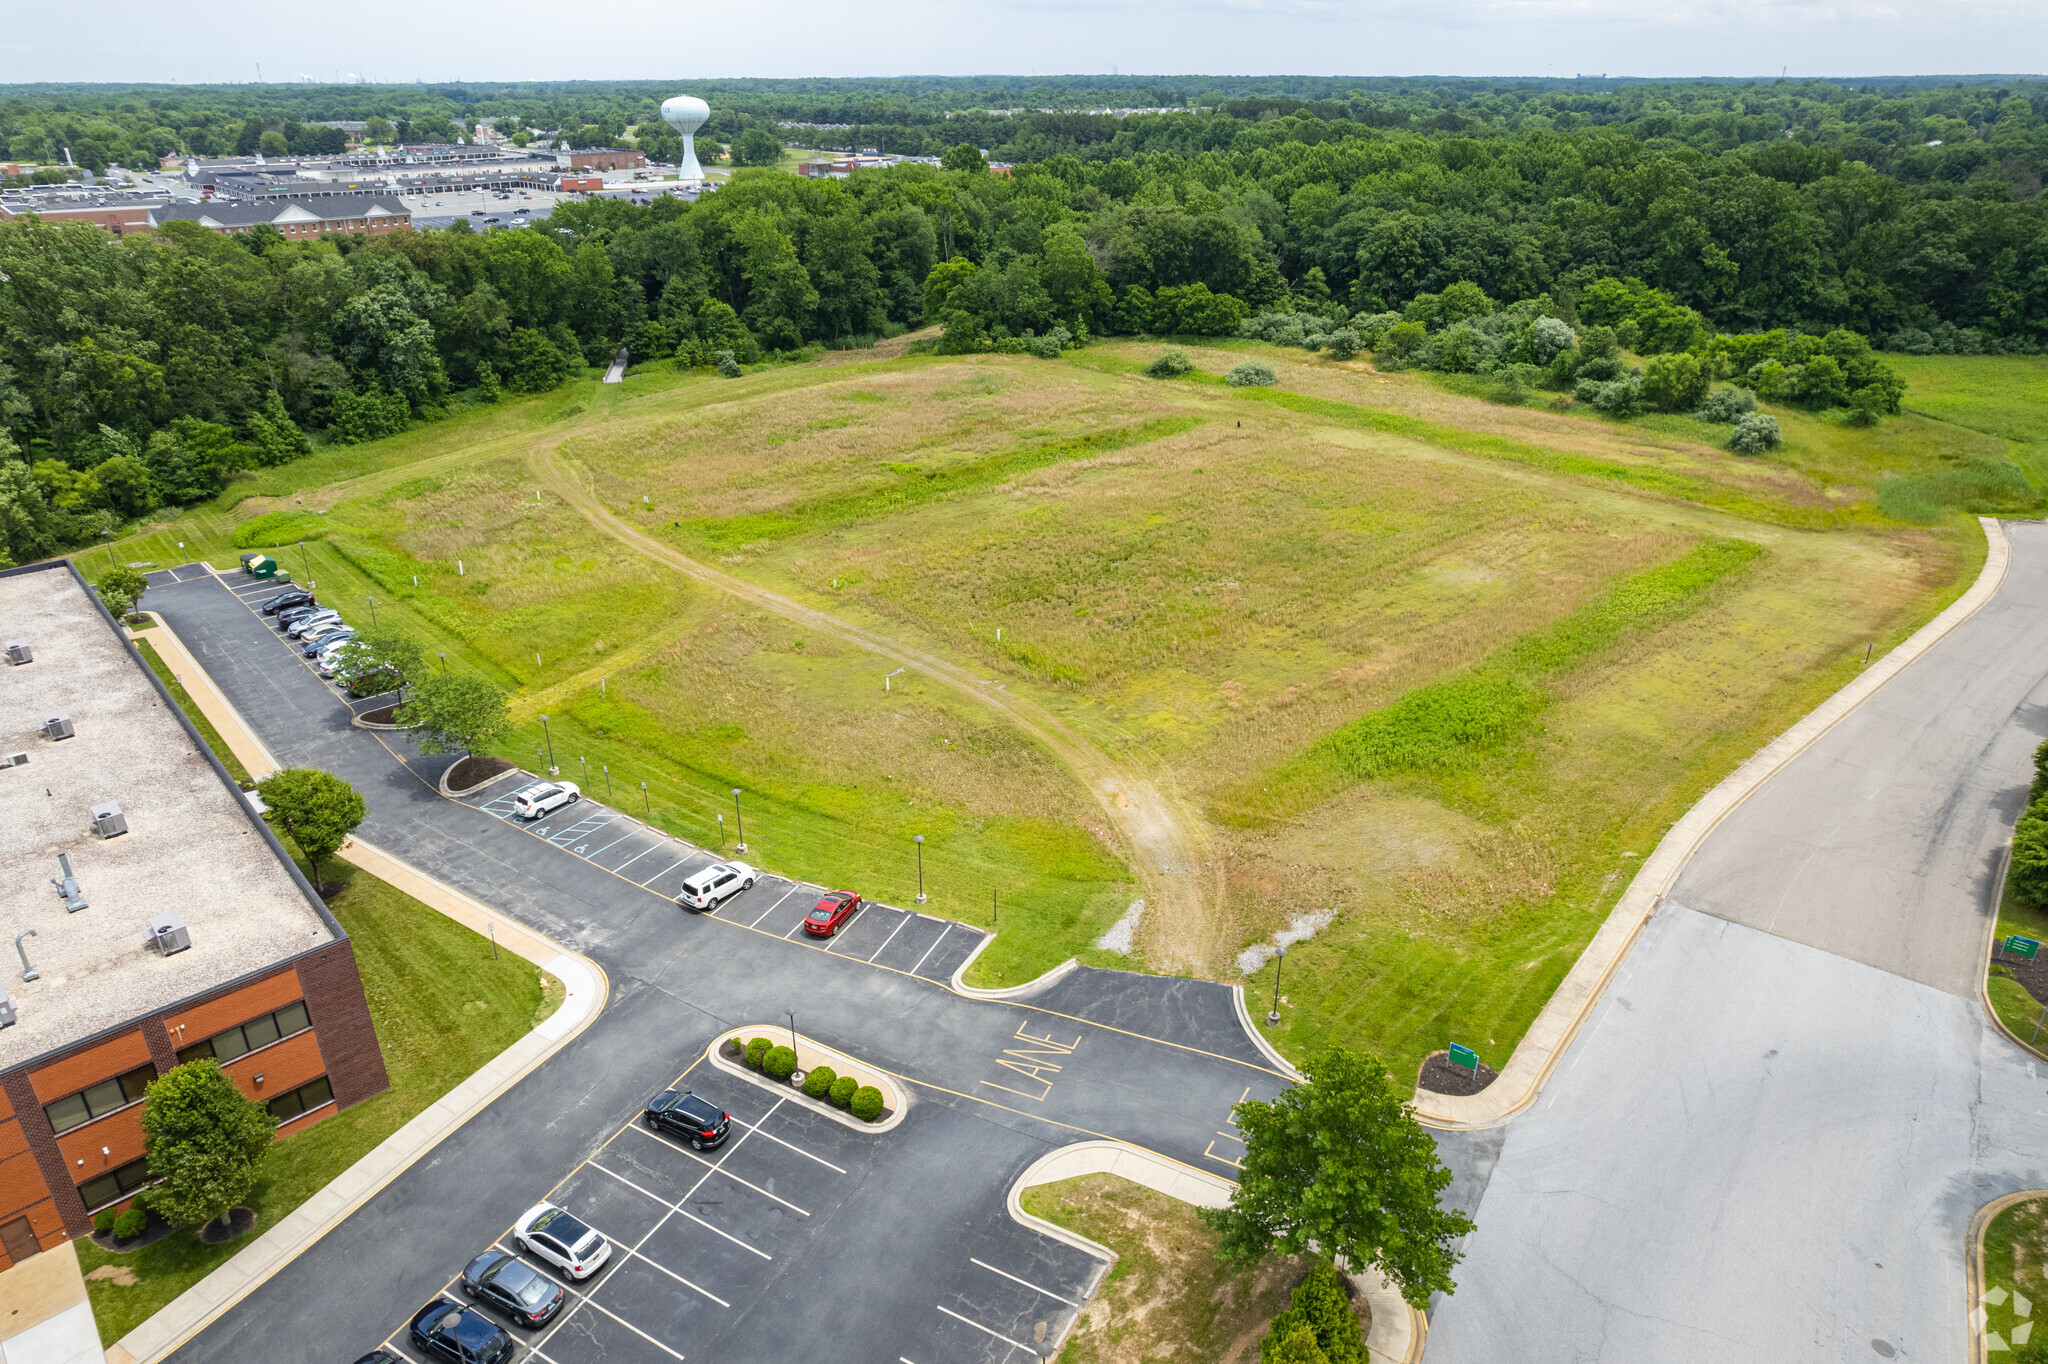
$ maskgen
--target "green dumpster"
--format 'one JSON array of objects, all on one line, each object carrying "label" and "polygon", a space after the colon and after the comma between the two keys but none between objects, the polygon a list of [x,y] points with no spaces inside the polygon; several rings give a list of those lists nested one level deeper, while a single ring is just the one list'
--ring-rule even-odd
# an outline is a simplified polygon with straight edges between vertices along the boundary
[{"label": "green dumpster", "polygon": [[276,559],[266,554],[257,553],[242,556],[242,562],[245,572],[256,579],[275,579],[279,573],[279,565]]}]

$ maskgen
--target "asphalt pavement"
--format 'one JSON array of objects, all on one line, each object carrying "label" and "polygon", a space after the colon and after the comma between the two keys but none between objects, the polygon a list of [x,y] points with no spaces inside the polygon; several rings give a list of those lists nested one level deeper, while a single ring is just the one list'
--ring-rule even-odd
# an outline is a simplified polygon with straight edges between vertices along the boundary
[{"label": "asphalt pavement", "polygon": [[1977,996],[2002,849],[2031,777],[2030,755],[2048,722],[2048,525],[2008,522],[2013,561],[1999,593],[1736,809],[1708,839],[1652,919],[1534,1107],[1511,1125],[1482,1197],[1455,1294],[1436,1303],[1426,1358],[1434,1364],[1843,1360],[1963,1360],[1969,1351],[1965,1232],[1976,1209],[2003,1193],[2048,1185],[2048,1071],[1990,1027]]},{"label": "asphalt pavement", "polygon": [[[283,646],[250,604],[270,591],[189,566],[152,575],[149,599],[280,762],[335,771],[363,793],[370,808],[360,836],[600,963],[612,981],[608,1007],[585,1032],[172,1357],[180,1362],[351,1360],[389,1338],[475,1254],[502,1239],[519,1212],[545,1196],[617,1224],[616,1241],[633,1248],[536,1352],[555,1364],[688,1357],[760,1362],[842,1357],[853,1340],[861,1357],[887,1361],[1022,1360],[1051,1350],[1102,1268],[1092,1258],[1013,1223],[1003,1192],[1036,1157],[1075,1140],[1115,1137],[1227,1176],[1235,1170],[1229,1109],[1243,1097],[1270,1097],[1285,1085],[1244,1031],[1230,990],[1214,984],[1081,969],[1024,1001],[971,1000],[945,983],[981,940],[979,929],[877,904],[829,943],[806,942],[796,928],[811,888],[770,875],[710,916],[674,905],[675,882],[713,858],[591,798],[528,826],[508,817],[508,781],[456,802],[434,788],[443,760],[410,752],[400,736],[353,727],[349,705]],[[724,1029],[780,1019],[792,1008],[803,1033],[903,1076],[913,1097],[905,1123],[884,1134],[848,1131],[697,1061]],[[711,1158],[734,1166],[693,1188],[702,1163],[632,1124],[646,1098],[682,1077],[759,1129]]]}]

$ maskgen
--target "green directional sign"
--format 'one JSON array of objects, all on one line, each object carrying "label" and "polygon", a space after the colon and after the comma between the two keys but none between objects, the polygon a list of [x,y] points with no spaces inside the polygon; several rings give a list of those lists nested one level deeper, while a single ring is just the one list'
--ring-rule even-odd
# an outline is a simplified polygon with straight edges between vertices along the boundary
[{"label": "green directional sign", "polygon": [[1448,1064],[1466,1067],[1476,1073],[1479,1061],[1475,1050],[1458,1044],[1451,1044],[1448,1050]]},{"label": "green directional sign", "polygon": [[2009,955],[2030,959],[2035,957],[2041,944],[2036,940],[2018,935],[2012,935],[2005,940],[2004,950]]}]

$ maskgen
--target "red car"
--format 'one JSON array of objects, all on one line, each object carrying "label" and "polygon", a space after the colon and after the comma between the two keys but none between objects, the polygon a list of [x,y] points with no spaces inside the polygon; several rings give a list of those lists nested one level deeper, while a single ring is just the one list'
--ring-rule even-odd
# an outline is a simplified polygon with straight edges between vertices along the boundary
[{"label": "red car", "polygon": [[805,932],[817,936],[829,936],[851,917],[862,903],[861,896],[849,891],[840,890],[827,892],[817,903],[804,922]]}]

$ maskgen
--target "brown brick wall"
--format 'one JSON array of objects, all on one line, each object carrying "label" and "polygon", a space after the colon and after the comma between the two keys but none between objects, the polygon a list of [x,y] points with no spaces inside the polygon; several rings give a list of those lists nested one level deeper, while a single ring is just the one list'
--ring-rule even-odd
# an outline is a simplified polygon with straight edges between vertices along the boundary
[{"label": "brown brick wall", "polygon": [[389,1080],[357,970],[351,944],[344,940],[298,960],[297,969],[338,1107],[344,1108],[389,1088]]},{"label": "brown brick wall", "polygon": [[144,1156],[144,1136],[139,1121],[145,1104],[138,1102],[60,1135],[55,1139],[71,1183],[78,1184]]},{"label": "brown brick wall", "polygon": [[275,974],[230,993],[218,996],[163,1017],[163,1025],[173,1052],[207,1039],[227,1029],[273,1011],[302,997],[302,987],[297,973],[289,966],[284,966]]},{"label": "brown brick wall", "polygon": [[[246,1097],[265,1102],[277,1097],[324,1073],[325,1065],[316,1027],[239,1058],[222,1067]],[[257,1084],[254,1077],[260,1074],[264,1077],[263,1083]]]},{"label": "brown brick wall", "polygon": [[[27,1075],[18,1069],[0,1078],[0,1084],[20,1119],[23,1133],[51,1199],[55,1215],[63,1231],[74,1237],[88,1235],[92,1227],[83,1204],[67,1175],[65,1161]],[[33,1222],[40,1238],[47,1230],[41,1222]]]},{"label": "brown brick wall", "polygon": [[37,1107],[77,1092],[99,1082],[152,1062],[151,1049],[141,1029],[137,1029],[97,1045],[68,1055],[31,1073],[32,1091]]},{"label": "brown brick wall", "polygon": [[9,1220],[24,1208],[49,1199],[49,1188],[19,1122],[9,1121],[0,1126],[0,1221]]}]

